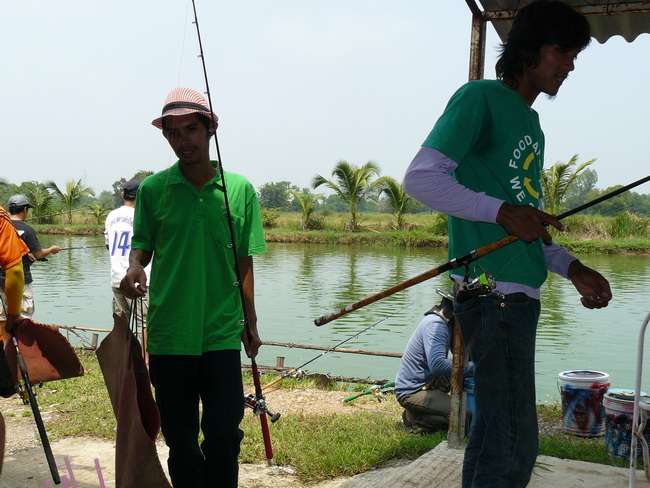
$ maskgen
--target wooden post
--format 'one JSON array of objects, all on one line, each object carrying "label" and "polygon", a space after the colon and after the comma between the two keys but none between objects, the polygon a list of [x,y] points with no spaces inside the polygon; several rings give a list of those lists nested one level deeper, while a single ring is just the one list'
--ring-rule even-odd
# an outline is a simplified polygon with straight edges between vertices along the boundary
[{"label": "wooden post", "polygon": [[278,370],[282,370],[284,368],[284,364],[285,358],[286,357],[278,356],[276,358],[276,367]]},{"label": "wooden post", "polygon": [[464,378],[463,373],[466,366],[467,362],[461,328],[454,320],[453,333],[453,354],[451,384],[451,404],[449,420],[448,445],[451,448],[464,449],[464,442],[466,427],[466,394],[463,389]]},{"label": "wooden post", "polygon": [[98,335],[97,333],[93,333],[92,336],[92,341],[91,346],[93,350],[96,350],[97,348],[98,339]]}]

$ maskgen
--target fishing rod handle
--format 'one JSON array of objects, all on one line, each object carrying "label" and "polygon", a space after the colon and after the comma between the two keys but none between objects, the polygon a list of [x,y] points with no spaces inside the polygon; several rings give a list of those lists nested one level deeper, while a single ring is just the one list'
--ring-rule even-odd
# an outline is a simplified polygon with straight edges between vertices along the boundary
[{"label": "fishing rod handle", "polygon": [[350,304],[345,307],[338,310],[322,316],[314,320],[315,326],[321,326],[339,318],[344,315],[363,307],[373,303],[402,290],[420,283],[424,281],[439,275],[444,271],[440,267],[428,271],[406,281],[357,302]]},{"label": "fishing rod handle", "polygon": [[273,386],[281,381],[286,377],[287,377],[295,373],[297,371],[296,367],[285,374],[282,375],[266,384],[266,385],[262,386],[261,390],[263,391]]},{"label": "fishing rod handle", "polygon": [[265,450],[266,459],[269,466],[274,466],[274,454],[270,436],[270,433],[267,420],[266,413],[262,412],[260,416],[260,420],[262,431]]}]

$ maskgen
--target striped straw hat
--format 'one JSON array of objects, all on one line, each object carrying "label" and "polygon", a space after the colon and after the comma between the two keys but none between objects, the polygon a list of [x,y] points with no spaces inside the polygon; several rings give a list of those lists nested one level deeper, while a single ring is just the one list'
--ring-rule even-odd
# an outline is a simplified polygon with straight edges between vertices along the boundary
[{"label": "striped straw hat", "polygon": [[152,121],[152,125],[160,129],[163,129],[162,122],[163,118],[167,116],[178,116],[187,115],[193,113],[198,113],[207,117],[211,117],[214,124],[215,129],[218,124],[218,117],[210,111],[208,104],[203,96],[195,90],[188,88],[179,87],[171,91],[167,97],[160,117]]}]

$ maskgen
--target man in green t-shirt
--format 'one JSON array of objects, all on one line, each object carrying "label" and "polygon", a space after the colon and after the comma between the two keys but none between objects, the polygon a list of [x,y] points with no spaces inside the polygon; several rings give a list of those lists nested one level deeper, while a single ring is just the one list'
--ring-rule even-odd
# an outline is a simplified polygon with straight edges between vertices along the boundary
[{"label": "man in green t-shirt", "polygon": [[[266,251],[257,195],[251,183],[242,176],[224,171],[223,180],[216,163],[209,158],[209,142],[217,127],[218,119],[210,110],[202,95],[188,88],[177,88],[168,95],[161,116],[151,123],[159,128],[179,159],[173,166],[146,178],[138,189],[129,267],[120,287],[127,297],[151,296],[147,318],[150,375],[161,416],[161,426],[169,451],[169,472],[174,486],[200,487],[217,486],[228,488],[237,487],[239,451],[243,433],[239,428],[244,409],[240,354],[242,341],[248,357],[255,358],[261,343],[258,332],[254,298],[253,256]],[[237,279],[228,215],[230,215],[241,283]],[[243,293],[248,321],[248,333],[244,330],[242,303],[239,285]],[[144,268],[152,260],[151,281],[146,280]],[[205,440],[198,445],[199,425]],[[227,199],[230,212],[224,211]]]},{"label": "man in green t-shirt", "polygon": [[[553,242],[546,225],[564,230],[559,220],[541,210],[541,177],[544,153],[544,135],[532,106],[539,93],[555,96],[572,70],[577,56],[590,42],[589,25],[583,16],[560,1],[538,0],[521,9],[502,48],[496,67],[498,80],[480,80],[467,83],[455,93],[408,169],[404,181],[405,191],[426,205],[449,215],[449,258],[467,255],[473,250],[511,235],[518,237],[518,241],[477,260],[467,271],[470,279],[487,270],[496,280],[495,291],[464,299],[458,294],[453,310],[474,365],[475,411],[464,456],[462,488],[509,487],[527,487],[538,452],[534,362],[535,334],[540,312],[540,288],[550,270],[570,279],[581,296],[582,305],[590,309],[605,307],[613,297],[608,282],[601,274],[588,267]],[[466,281],[465,269],[451,273],[459,287]]]}]

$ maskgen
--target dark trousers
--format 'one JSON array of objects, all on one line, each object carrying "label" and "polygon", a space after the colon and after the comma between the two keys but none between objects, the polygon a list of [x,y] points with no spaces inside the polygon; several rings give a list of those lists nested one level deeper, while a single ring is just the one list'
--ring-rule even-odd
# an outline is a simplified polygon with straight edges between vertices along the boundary
[{"label": "dark trousers", "polygon": [[[243,390],[241,373],[240,350],[226,350],[207,352],[200,356],[150,355],[149,364],[151,381],[155,389],[155,395],[161,418],[162,431],[169,450],[168,468],[174,488],[236,488],[238,481],[238,458],[243,432],[238,428],[244,413]],[[203,432],[204,440],[199,447],[198,441],[199,429]],[[199,401],[202,405],[202,411],[200,416]]]},{"label": "dark trousers", "polygon": [[475,411],[464,456],[462,488],[523,488],[528,485],[538,452],[538,431],[536,407],[534,357],[536,331],[540,310],[540,302],[521,293],[514,293],[501,298],[492,295],[454,304],[454,311],[457,322],[461,325],[466,346],[474,365],[475,399]]}]

